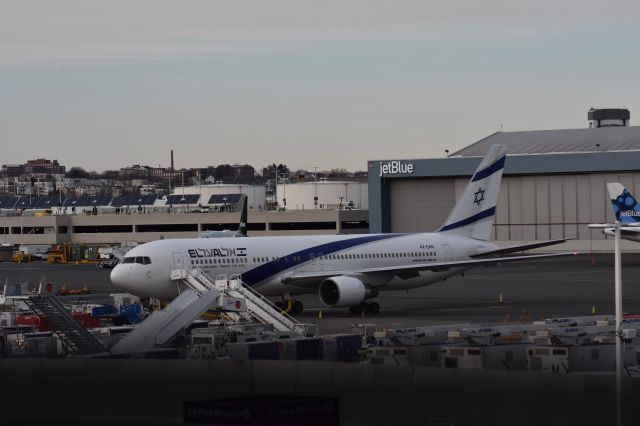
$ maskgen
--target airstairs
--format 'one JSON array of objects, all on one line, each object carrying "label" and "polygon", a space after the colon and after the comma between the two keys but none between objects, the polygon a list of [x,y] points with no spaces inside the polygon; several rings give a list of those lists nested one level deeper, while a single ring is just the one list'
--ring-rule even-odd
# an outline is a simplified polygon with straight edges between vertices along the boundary
[{"label": "airstairs", "polygon": [[121,246],[119,247],[115,247],[112,249],[112,253],[115,258],[121,263],[122,263],[125,257],[127,252],[133,248],[129,246]]},{"label": "airstairs", "polygon": [[240,275],[235,275],[231,277],[231,282],[237,281],[237,285],[233,285],[232,295],[238,295],[244,298],[247,304],[247,309],[253,318],[260,322],[273,324],[274,328],[279,331],[288,331],[299,336],[315,335],[318,327],[314,324],[302,324],[278,308],[266,298],[242,282]]},{"label": "airstairs", "polygon": [[212,309],[227,313],[246,312],[260,322],[273,324],[278,331],[289,331],[297,335],[303,336],[311,333],[315,334],[315,325],[300,324],[293,318],[277,309],[270,301],[244,285],[239,275],[235,275],[228,279],[226,275],[220,275],[213,280],[196,267],[192,269],[176,269],[171,271],[171,280],[186,287],[176,299],[164,309],[153,313],[111,349],[112,353],[144,352],[168,344],[174,337],[206,311]]},{"label": "airstairs", "polygon": [[209,289],[214,288],[221,290],[226,290],[230,296],[242,299],[246,302],[246,310],[257,322],[273,324],[275,330],[289,332],[301,336],[315,334],[316,324],[302,324],[278,308],[266,298],[255,291],[243,283],[240,275],[232,275],[229,280],[226,275],[218,275],[214,281],[208,276],[198,269],[192,269],[182,275],[182,272],[176,272],[176,278],[172,274],[172,279],[176,279],[179,274],[183,282],[191,288],[201,292],[205,292]]},{"label": "airstairs", "polygon": [[31,296],[24,300],[25,304],[36,314],[42,319],[46,320],[53,328],[55,332],[69,351],[79,355],[94,355],[108,352],[104,347],[95,337],[73,318],[71,314],[57,298],[51,294],[44,295],[39,294]]}]

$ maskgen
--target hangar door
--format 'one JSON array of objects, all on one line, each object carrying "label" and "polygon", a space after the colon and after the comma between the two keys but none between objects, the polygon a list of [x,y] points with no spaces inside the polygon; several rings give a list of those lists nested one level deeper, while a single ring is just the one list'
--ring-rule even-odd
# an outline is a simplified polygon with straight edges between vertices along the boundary
[{"label": "hangar door", "polygon": [[432,178],[428,179],[394,180],[390,182],[390,214],[391,232],[418,232],[433,231],[439,228],[446,219],[455,204],[456,196],[456,180],[449,178],[437,179]]}]

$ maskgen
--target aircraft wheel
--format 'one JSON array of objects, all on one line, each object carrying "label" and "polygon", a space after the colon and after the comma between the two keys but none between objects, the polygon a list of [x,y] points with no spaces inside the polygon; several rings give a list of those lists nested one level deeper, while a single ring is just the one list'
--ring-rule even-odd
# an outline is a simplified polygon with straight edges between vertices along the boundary
[{"label": "aircraft wheel", "polygon": [[295,301],[293,304],[291,311],[292,314],[302,314],[304,309],[303,303],[299,301]]},{"label": "aircraft wheel", "polygon": [[376,315],[380,313],[380,305],[376,302],[371,302],[367,307],[367,311],[372,314]]}]

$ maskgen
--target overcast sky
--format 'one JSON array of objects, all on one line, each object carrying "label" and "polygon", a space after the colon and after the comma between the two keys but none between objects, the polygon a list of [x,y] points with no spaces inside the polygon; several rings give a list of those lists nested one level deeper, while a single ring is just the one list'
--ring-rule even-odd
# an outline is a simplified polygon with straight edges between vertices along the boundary
[{"label": "overcast sky", "polygon": [[276,0],[182,1],[0,0],[0,118],[1,164],[19,163],[38,157],[57,159],[63,164],[93,170],[116,169],[130,164],[169,165],[169,149],[175,149],[176,167],[199,167],[224,163],[248,163],[258,167],[274,162],[300,168],[365,170],[369,159],[439,157],[448,149],[454,151],[498,131],[532,130],[587,127],[587,111],[590,106],[631,108],[631,125],[640,111],[640,2],[588,0],[470,0],[445,2],[426,0]]}]

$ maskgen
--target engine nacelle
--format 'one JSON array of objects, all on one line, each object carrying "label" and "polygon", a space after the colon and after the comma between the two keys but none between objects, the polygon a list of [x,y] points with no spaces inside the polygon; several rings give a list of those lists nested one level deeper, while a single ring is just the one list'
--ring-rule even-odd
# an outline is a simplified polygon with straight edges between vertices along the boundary
[{"label": "engine nacelle", "polygon": [[319,290],[319,297],[321,302],[328,307],[346,307],[359,305],[366,300],[378,296],[378,291],[368,287],[358,278],[346,276],[336,276],[325,279],[320,285]]}]

